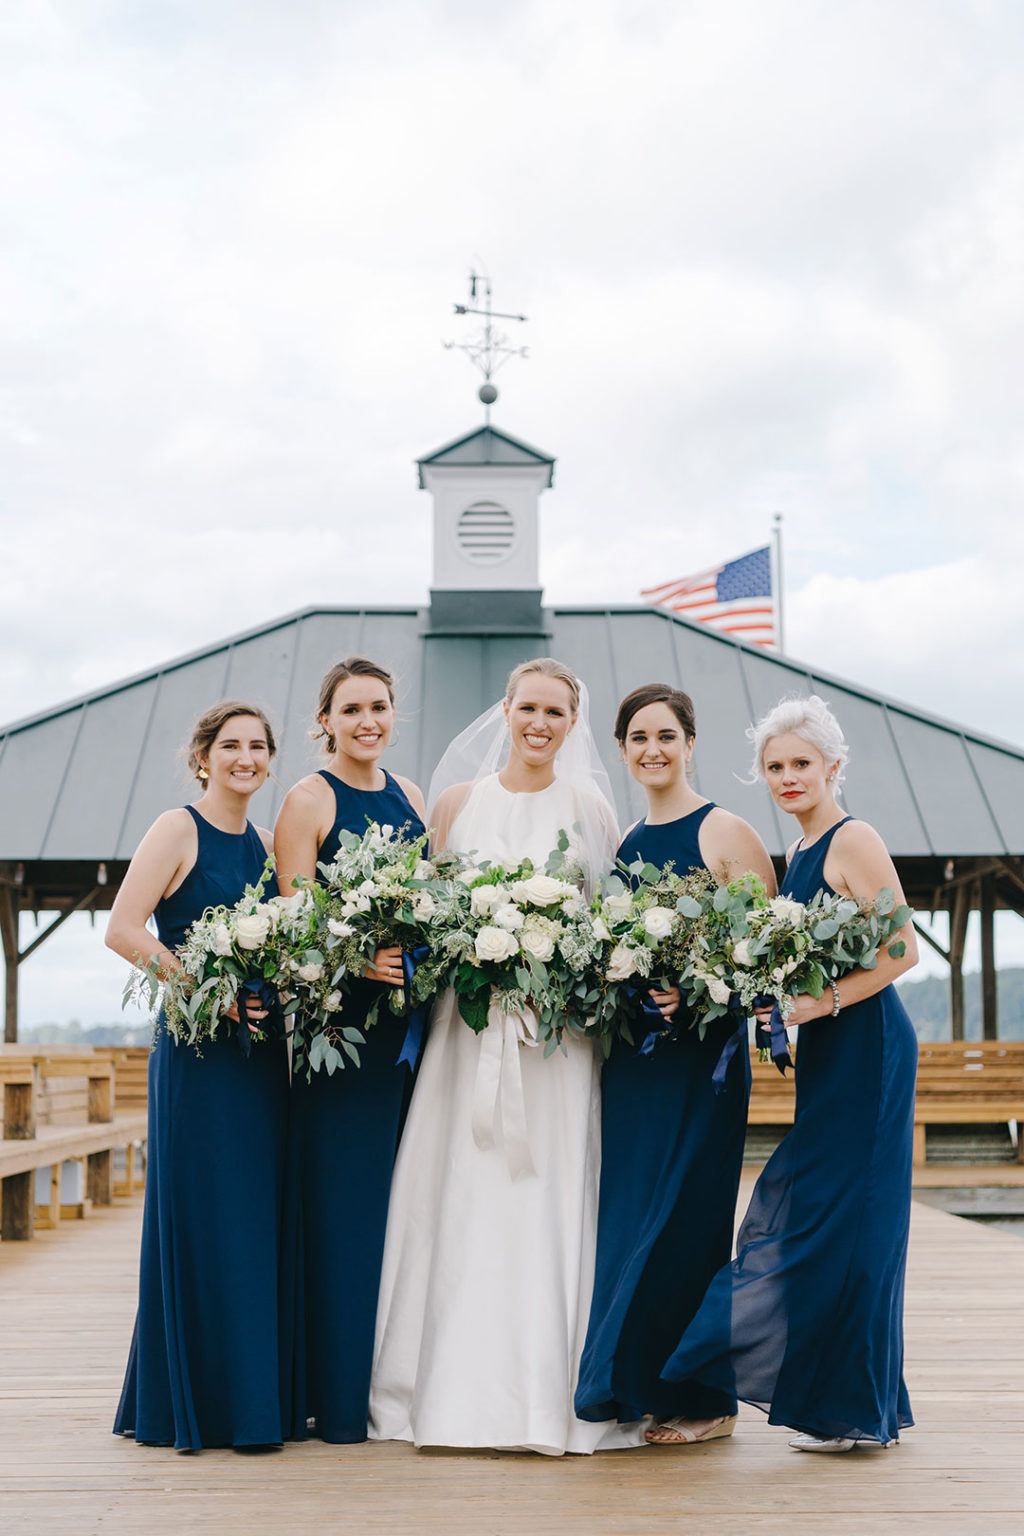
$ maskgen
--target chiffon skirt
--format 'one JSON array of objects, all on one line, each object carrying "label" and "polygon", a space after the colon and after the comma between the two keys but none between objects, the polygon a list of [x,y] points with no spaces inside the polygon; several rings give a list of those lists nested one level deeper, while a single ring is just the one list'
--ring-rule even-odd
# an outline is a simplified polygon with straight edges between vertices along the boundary
[{"label": "chiffon skirt", "polygon": [[889,1442],[913,1422],[903,1375],[903,1292],[909,1226],[917,1046],[912,1025],[893,987],[828,1018],[802,1026],[798,1045],[796,1121],[760,1176],[739,1235],[737,1259],[719,1271],[663,1373],[668,1381],[694,1377],[766,1410],[771,1422],[820,1435]]},{"label": "chiffon skirt", "polygon": [[711,1079],[723,1045],[734,1026],[715,1021],[703,1039],[684,1023],[677,1038],[659,1043],[649,1056],[618,1041],[605,1065],[602,1082],[602,1162],[595,1289],[575,1402],[580,1418],[636,1420],[643,1415],[713,1417],[736,1412],[735,1396],[694,1381],[666,1382],[660,1376],[685,1327],[692,1320],[716,1271],[730,1260],[750,1087],[749,1053],[744,1043],[729,1063],[724,1090],[718,1094]]},{"label": "chiffon skirt", "polygon": [[138,1313],[114,1432],[179,1450],[281,1443],[282,1425],[279,1396],[278,1271],[288,1095],[287,1057],[283,1042],[255,1043],[245,1059],[232,1038],[204,1045],[201,1057],[188,1045],[178,1045],[161,1026],[149,1065],[149,1134]]}]

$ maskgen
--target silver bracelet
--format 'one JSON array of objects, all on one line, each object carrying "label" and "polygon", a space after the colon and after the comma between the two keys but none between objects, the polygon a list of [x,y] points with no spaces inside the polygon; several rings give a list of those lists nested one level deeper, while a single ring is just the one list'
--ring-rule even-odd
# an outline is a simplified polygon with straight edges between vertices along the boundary
[{"label": "silver bracelet", "polygon": [[832,979],[829,983],[833,997],[833,1005],[830,1016],[834,1018],[840,1013],[841,1005],[839,990],[836,980]]}]

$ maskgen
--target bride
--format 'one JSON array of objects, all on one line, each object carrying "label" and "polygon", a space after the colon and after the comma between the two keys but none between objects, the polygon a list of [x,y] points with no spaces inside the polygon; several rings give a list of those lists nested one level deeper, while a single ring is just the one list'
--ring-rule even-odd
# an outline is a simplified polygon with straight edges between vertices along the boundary
[{"label": "bride", "polygon": [[[545,1059],[521,1021],[494,1010],[480,1036],[463,1023],[452,991],[437,1004],[396,1165],[387,1228],[370,1400],[370,1438],[407,1440],[419,1445],[526,1449],[554,1455],[641,1443],[643,1426],[582,1422],[573,1413],[573,1396],[593,1287],[600,1152],[599,1064],[591,1041],[566,1035],[566,1051]],[[542,657],[514,669],[503,701],[454,740],[434,777],[430,797],[436,843],[483,860],[533,860],[540,870],[563,828],[570,835],[570,855],[593,876],[612,866],[617,840],[615,817],[572,671],[557,661]]]}]

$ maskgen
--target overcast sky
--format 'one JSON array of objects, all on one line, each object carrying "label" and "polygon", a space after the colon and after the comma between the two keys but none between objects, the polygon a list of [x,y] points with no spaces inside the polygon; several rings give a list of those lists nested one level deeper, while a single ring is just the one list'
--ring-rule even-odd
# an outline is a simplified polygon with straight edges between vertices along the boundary
[{"label": "overcast sky", "polygon": [[[468,328],[450,313],[478,257],[493,274],[496,307],[526,312],[530,360],[507,364],[494,421],[557,456],[556,487],[543,501],[542,576],[550,600],[632,601],[640,589],[765,543],[774,510],[784,513],[789,648],[793,655],[1022,745],[1018,631],[1024,560],[1021,352],[1024,334],[1024,9],[1014,0],[676,0],[676,4],[346,0],[9,0],[0,10],[0,520],[0,718],[9,719],[311,602],[423,602],[429,582],[429,500],[416,490],[412,461],[481,420],[470,364],[440,346]],[[25,966],[25,1017],[68,1017],[60,970],[78,931]]]}]

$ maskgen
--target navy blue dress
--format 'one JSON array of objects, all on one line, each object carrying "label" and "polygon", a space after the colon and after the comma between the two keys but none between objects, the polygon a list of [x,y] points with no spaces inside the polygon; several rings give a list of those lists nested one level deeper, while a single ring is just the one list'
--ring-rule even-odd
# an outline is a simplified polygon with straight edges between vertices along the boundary
[{"label": "navy blue dress", "polygon": [[[114,1432],[178,1449],[276,1444],[283,1440],[279,1394],[278,1259],[288,1104],[287,1054],[283,1039],[254,1043],[246,1059],[232,1036],[203,1044],[201,1056],[158,1026],[148,1080],[149,1131],[138,1314]],[[198,833],[198,859],[179,887],[155,908],[159,940],[171,950],[179,946],[189,925],[209,906],[233,905],[261,875],[267,853],[251,823],[241,835],[220,831],[189,805]]]},{"label": "navy blue dress", "polygon": [[[749,1052],[745,1043],[730,1060],[724,1092],[715,1092],[711,1077],[733,1023],[717,1020],[710,1024],[702,1041],[682,1008],[676,1018],[676,1038],[661,1039],[649,1056],[617,1040],[604,1067],[602,1083],[602,1155],[595,1286],[574,1411],[581,1419],[634,1421],[646,1414],[700,1418],[736,1413],[735,1399],[729,1392],[691,1380],[667,1382],[660,1375],[718,1268],[730,1259],[750,1088]],[[678,874],[706,867],[699,848],[699,829],[713,806],[708,804],[674,822],[634,827],[620,846],[619,858],[628,865],[639,857],[661,868],[671,860]],[[632,1028],[638,1043],[650,1026],[645,1020]]]},{"label": "navy blue dress", "polygon": [[[715,1277],[703,1305],[666,1368],[666,1377],[697,1374],[711,1384],[734,1378],[739,1397],[767,1411],[770,1421],[822,1436],[889,1442],[913,1422],[903,1375],[903,1294],[910,1211],[917,1046],[913,1027],[892,985],[831,1017],[802,1025],[797,1049],[795,1122],[759,1177],[738,1238],[738,1257]],[[783,883],[783,893],[805,902],[827,886],[822,869],[838,824],[807,848],[796,850]]]},{"label": "navy blue dress", "polygon": [[[382,1000],[377,1021],[367,1030],[358,1068],[350,1063],[330,1076],[324,1071],[293,1079],[288,1161],[288,1204],[297,1211],[298,1247],[286,1259],[282,1281],[282,1339],[288,1335],[289,1379],[285,1386],[287,1438],[304,1439],[310,1432],[306,1421],[315,1420],[315,1434],[333,1444],[365,1441],[378,1293],[393,1165],[411,1086],[410,1068],[398,1064],[407,1026]],[[364,834],[370,820],[418,836],[424,825],[393,776],[380,791],[359,791],[321,769],[336,798],[336,822],[318,852],[318,862],[330,862],[337,854],[341,829]],[[381,983],[361,982],[344,1011],[345,1022],[359,1028],[372,1001],[382,994]]]}]

